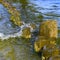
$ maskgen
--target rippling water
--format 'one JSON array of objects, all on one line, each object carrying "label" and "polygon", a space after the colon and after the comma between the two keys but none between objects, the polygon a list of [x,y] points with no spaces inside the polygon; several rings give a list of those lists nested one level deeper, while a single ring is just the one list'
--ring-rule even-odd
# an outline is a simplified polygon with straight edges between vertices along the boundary
[{"label": "rippling water", "polygon": [[60,27],[60,1],[58,0],[51,0],[53,1],[49,0],[33,0],[33,2],[31,1],[33,3],[38,5],[35,7],[39,7],[38,11],[42,12],[44,16],[44,19],[52,19],[57,20],[58,24],[58,27]]}]

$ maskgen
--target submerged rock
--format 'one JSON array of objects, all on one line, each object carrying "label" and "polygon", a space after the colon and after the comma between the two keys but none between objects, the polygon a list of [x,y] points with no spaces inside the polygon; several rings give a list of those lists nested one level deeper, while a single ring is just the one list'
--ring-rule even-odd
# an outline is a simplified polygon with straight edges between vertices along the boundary
[{"label": "submerged rock", "polygon": [[40,26],[40,30],[39,28],[40,33],[38,33],[42,36],[44,36],[50,38],[57,38],[58,34],[57,23],[55,20],[49,20],[42,22]]},{"label": "submerged rock", "polygon": [[27,27],[23,29],[22,32],[22,37],[25,38],[31,38],[31,32],[29,27]]},{"label": "submerged rock", "polygon": [[[41,37],[37,39],[34,43],[34,49],[37,53],[38,52],[42,49],[46,42],[45,43],[45,38],[46,37],[42,36]],[[42,41],[41,42],[41,40],[42,40]]]}]

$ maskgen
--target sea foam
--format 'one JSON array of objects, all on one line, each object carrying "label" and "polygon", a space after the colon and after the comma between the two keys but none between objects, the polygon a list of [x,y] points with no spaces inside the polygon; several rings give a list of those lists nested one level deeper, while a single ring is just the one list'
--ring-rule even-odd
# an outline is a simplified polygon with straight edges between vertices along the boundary
[{"label": "sea foam", "polygon": [[22,30],[26,27],[30,27],[32,33],[34,30],[30,25],[30,23],[27,24],[23,22],[23,25],[19,27],[22,29],[18,32],[13,34],[4,35],[6,34],[0,33],[0,39],[2,40],[7,39],[11,37],[18,37],[22,36]]}]

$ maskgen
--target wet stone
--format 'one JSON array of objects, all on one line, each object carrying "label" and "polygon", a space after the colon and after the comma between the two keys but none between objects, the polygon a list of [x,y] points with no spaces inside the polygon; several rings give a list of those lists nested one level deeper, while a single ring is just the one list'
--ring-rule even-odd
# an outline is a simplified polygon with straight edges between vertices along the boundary
[{"label": "wet stone", "polygon": [[60,55],[56,56],[53,56],[48,59],[50,60],[60,60]]},{"label": "wet stone", "polygon": [[52,20],[48,20],[46,21],[45,21],[41,23],[39,31],[40,31],[40,35],[43,36],[50,38],[57,38],[58,33],[57,22],[58,21]]},{"label": "wet stone", "polygon": [[13,14],[10,18],[11,22],[13,22],[15,25],[20,26],[24,24],[22,23],[24,22],[20,21],[20,17],[18,16],[13,16]]},{"label": "wet stone", "polygon": [[16,60],[15,54],[14,50],[12,46],[9,42],[6,42],[0,41],[0,50],[1,54],[0,52],[1,56],[0,55],[1,59],[8,60]]},{"label": "wet stone", "polygon": [[46,21],[45,21],[41,23],[39,31],[40,31],[40,34],[37,39],[34,43],[34,50],[39,53],[40,52],[42,52],[44,59],[42,58],[43,60],[47,59],[45,60],[48,60],[51,55],[52,57],[55,56],[59,55],[59,50],[56,45],[56,41],[57,35],[58,34],[57,31],[58,31],[57,26],[57,22],[54,20],[48,20]]},{"label": "wet stone", "polygon": [[[0,41],[0,53],[1,55],[0,55],[0,58],[1,60],[40,60],[40,59],[38,55],[36,55],[34,52],[32,52],[33,49],[32,49],[28,43],[25,44],[25,43],[22,42],[27,40],[26,39],[23,40],[22,38],[21,40],[18,40],[18,38],[15,39],[14,38],[11,38],[7,40],[4,40],[4,41]],[[11,40],[14,40],[14,41]],[[19,43],[21,43],[19,44]],[[20,39],[20,38],[19,39]],[[12,42],[11,41],[12,41]],[[14,42],[15,41],[15,42]],[[27,45],[28,44],[28,45]]]},{"label": "wet stone", "polygon": [[25,38],[31,38],[31,32],[29,27],[27,27],[23,29],[22,32],[22,37]]},{"label": "wet stone", "polygon": [[39,36],[35,42],[34,43],[34,49],[37,53],[38,52],[43,48],[44,50],[48,49],[46,50],[50,49],[53,49],[56,45],[56,44],[55,40],[48,38],[47,40],[47,38],[43,36]]},{"label": "wet stone", "polygon": [[34,49],[37,53],[38,52],[40,51],[43,46],[44,48],[44,46],[46,43],[46,38],[43,36],[39,36],[41,37],[38,37],[36,41],[34,43]]}]

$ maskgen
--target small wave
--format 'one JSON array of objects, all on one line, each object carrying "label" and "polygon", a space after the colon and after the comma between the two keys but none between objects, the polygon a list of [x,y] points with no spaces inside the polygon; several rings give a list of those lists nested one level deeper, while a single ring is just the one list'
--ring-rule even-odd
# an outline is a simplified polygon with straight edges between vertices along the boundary
[{"label": "small wave", "polygon": [[26,27],[30,27],[32,33],[34,30],[30,25],[30,23],[27,24],[23,22],[23,25],[19,27],[22,29],[18,32],[13,34],[5,35],[4,33],[0,33],[0,39],[5,40],[3,39],[7,39],[11,37],[18,37],[22,36],[22,30]]}]

